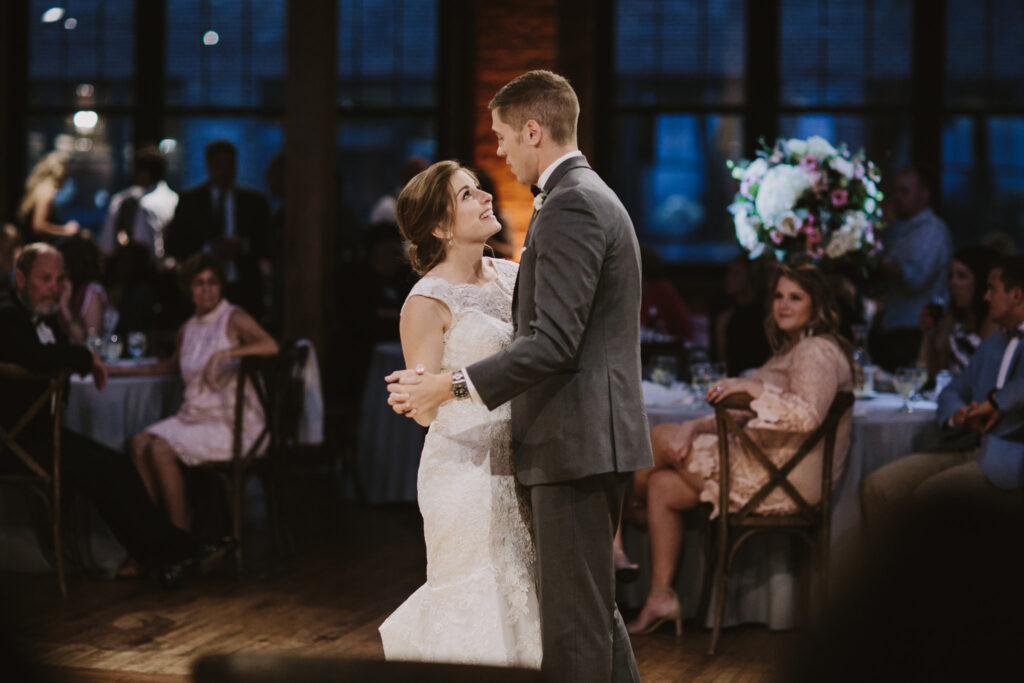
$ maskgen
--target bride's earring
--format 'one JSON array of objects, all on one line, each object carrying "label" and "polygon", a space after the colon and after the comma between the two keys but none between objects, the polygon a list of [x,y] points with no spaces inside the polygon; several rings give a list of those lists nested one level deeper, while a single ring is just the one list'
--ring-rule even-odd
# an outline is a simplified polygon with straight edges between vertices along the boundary
[{"label": "bride's earring", "polygon": [[448,241],[448,245],[449,247],[453,246],[453,239],[449,238]]}]

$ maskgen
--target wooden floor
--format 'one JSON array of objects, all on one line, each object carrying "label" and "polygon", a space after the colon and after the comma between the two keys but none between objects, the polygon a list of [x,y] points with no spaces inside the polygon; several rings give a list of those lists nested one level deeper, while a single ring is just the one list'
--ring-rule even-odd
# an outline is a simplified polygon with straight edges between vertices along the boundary
[{"label": "wooden floor", "polygon": [[[170,592],[149,581],[115,581],[73,576],[68,599],[60,602],[52,576],[4,576],[5,587],[18,597],[7,605],[23,644],[57,681],[137,681],[141,682],[188,681],[193,659],[207,653],[281,653],[339,657],[382,658],[377,628],[384,618],[423,582],[425,564],[420,517],[413,506],[363,506],[332,504],[325,500],[306,506],[306,519],[292,519],[293,524],[308,530],[299,536],[300,555],[286,563],[270,562],[266,551],[252,563],[248,576],[237,582],[227,569]],[[708,634],[690,625],[679,640],[668,631],[634,638],[633,643],[644,682],[751,682],[776,680],[783,658],[799,636],[751,626],[725,631],[716,657],[704,656]],[[312,494],[302,501],[319,500]]]}]

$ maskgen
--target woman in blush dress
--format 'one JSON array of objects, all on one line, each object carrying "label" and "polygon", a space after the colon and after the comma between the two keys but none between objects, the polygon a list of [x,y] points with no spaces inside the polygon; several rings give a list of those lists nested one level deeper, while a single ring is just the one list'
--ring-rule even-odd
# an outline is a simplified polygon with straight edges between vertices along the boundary
[{"label": "woman in blush dress", "polygon": [[[712,404],[732,394],[747,393],[754,399],[744,429],[772,461],[780,466],[823,420],[837,391],[853,390],[852,347],[838,334],[839,314],[826,278],[815,266],[805,265],[794,268],[780,266],[772,288],[771,313],[764,327],[774,352],[771,358],[749,378],[728,378],[709,388],[706,398]],[[679,560],[684,531],[682,513],[706,501],[713,506],[712,518],[718,514],[719,492],[718,468],[719,460],[715,419],[713,415],[677,424],[661,424],[651,430],[655,467],[636,476],[634,495],[646,497],[651,553],[651,590],[640,613],[627,629],[633,634],[649,633],[665,623],[674,623],[677,635],[681,633],[681,606],[672,587]],[[768,479],[767,471],[730,436],[731,510],[740,509]],[[823,445],[821,441],[787,477],[800,494],[812,505],[819,501]],[[847,412],[839,423],[835,447],[835,478],[841,474],[850,443],[851,414]],[[796,510],[792,500],[777,488],[756,508],[760,514],[786,514]]]},{"label": "woman in blush dress", "polygon": [[[185,384],[184,402],[177,414],[150,426],[131,440],[131,457],[152,499],[162,503],[172,523],[182,529],[188,527],[182,467],[213,461],[226,461],[232,458],[233,430],[237,376],[237,359],[250,355],[269,356],[278,353],[278,344],[249,314],[222,298],[223,266],[215,256],[202,253],[189,258],[183,266],[182,281],[188,287],[196,312],[180,329],[177,350],[171,360],[122,372],[118,374],[165,374],[180,370]],[[255,442],[263,428],[264,415],[251,385],[246,391],[243,415],[243,446],[246,450]]]},{"label": "woman in blush dress", "polygon": [[[528,505],[516,481],[512,459],[509,404],[492,411],[474,401],[447,401],[433,413],[414,416],[420,424],[429,425],[418,472],[418,502],[423,518],[427,557],[427,582],[380,625],[386,659],[425,660],[540,668],[541,659],[539,608],[534,576],[535,556]],[[500,229],[490,194],[480,190],[474,174],[452,161],[440,161],[414,177],[399,196],[396,209],[399,226],[409,245],[410,263],[423,277],[414,285],[401,312],[400,333],[407,367],[433,372],[455,371],[505,348],[514,339],[511,306],[518,265],[483,256],[486,241]]]}]

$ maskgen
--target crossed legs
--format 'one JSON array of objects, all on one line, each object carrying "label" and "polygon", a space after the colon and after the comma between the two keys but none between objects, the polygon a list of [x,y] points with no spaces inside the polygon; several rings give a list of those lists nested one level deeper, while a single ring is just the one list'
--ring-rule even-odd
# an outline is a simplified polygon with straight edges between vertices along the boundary
[{"label": "crossed legs", "polygon": [[143,432],[133,437],[131,444],[131,458],[151,499],[161,503],[172,524],[183,530],[188,528],[184,489],[184,477],[179,459],[171,446],[163,439],[147,432]]}]

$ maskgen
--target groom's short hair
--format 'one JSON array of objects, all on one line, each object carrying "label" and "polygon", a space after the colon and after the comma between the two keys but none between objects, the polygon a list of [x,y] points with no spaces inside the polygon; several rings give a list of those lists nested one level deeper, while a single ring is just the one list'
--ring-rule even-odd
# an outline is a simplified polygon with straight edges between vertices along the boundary
[{"label": "groom's short hair", "polygon": [[489,103],[489,109],[497,112],[503,121],[518,131],[532,118],[549,131],[555,144],[564,145],[575,141],[577,122],[580,110],[578,98],[568,80],[548,70],[535,70],[523,74],[506,84]]}]

